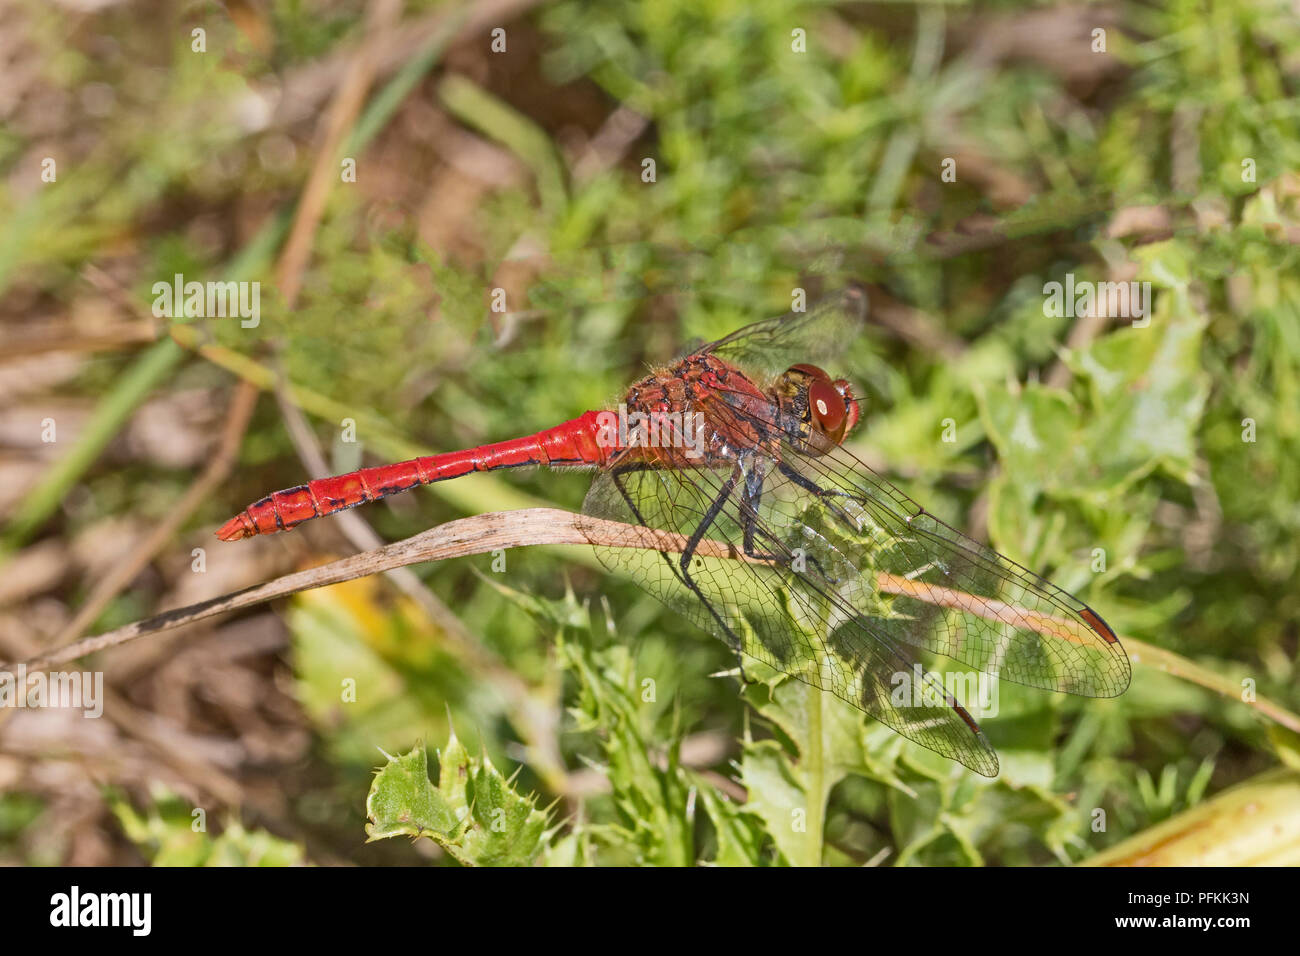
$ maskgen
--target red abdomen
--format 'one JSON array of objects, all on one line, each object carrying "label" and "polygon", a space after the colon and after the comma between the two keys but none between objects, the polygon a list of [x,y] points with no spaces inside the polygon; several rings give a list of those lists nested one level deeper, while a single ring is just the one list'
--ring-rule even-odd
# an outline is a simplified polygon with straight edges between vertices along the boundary
[{"label": "red abdomen", "polygon": [[597,420],[599,413],[592,411],[563,424],[529,436],[446,454],[422,457],[398,463],[362,469],[347,474],[315,480],[299,486],[274,493],[254,503],[226,523],[216,533],[224,542],[289,529],[305,521],[359,505],[420,485],[453,478],[475,471],[487,471],[529,465],[603,465],[614,448],[601,445]]}]

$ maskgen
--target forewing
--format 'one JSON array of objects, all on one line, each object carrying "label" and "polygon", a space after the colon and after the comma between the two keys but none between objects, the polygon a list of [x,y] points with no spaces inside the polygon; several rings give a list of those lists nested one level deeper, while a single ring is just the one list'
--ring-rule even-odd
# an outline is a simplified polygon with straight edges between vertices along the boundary
[{"label": "forewing", "polygon": [[771,380],[797,363],[820,364],[842,355],[846,345],[860,334],[868,308],[866,291],[857,286],[851,286],[826,296],[806,310],[749,324],[724,338],[703,347],[700,351],[714,354],[756,376],[757,380]]},{"label": "forewing", "polygon": [[[592,534],[600,560],[613,570],[629,575],[658,599],[740,652],[845,700],[907,737],[986,776],[997,775],[997,757],[977,724],[935,677],[924,672],[909,649],[886,634],[859,606],[871,586],[857,572],[849,558],[800,521],[801,511],[782,494],[762,494],[751,508],[741,490],[761,479],[799,499],[799,490],[771,471],[773,462],[761,456],[743,455],[705,468],[614,467],[597,475],[583,509],[589,516],[680,535],[675,544],[661,551],[644,548],[644,538],[634,528],[611,540],[609,525]],[[709,522],[687,573],[681,566],[681,551],[704,523]],[[746,558],[746,525],[751,528],[753,550],[769,559]]]}]

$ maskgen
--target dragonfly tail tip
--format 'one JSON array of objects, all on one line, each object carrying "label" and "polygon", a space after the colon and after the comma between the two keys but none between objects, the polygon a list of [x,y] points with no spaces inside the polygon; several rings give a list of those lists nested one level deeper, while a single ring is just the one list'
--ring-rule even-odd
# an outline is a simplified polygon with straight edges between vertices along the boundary
[{"label": "dragonfly tail tip", "polygon": [[223,541],[234,541],[251,536],[256,533],[245,513],[241,514],[229,520],[216,531],[216,536]]}]

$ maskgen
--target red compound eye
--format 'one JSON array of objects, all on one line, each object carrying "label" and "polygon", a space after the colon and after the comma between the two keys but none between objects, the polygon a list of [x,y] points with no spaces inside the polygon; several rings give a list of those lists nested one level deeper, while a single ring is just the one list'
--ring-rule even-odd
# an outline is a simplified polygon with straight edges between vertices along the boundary
[{"label": "red compound eye", "polygon": [[848,417],[847,406],[843,395],[828,380],[815,380],[809,385],[808,396],[810,413],[813,423],[822,431],[837,441],[843,435]]},{"label": "red compound eye", "polygon": [[806,388],[809,420],[816,429],[838,445],[847,433],[857,425],[860,415],[858,403],[848,382],[842,379],[832,381],[827,373],[819,367],[808,364],[800,364],[791,367],[782,379],[790,393]]}]

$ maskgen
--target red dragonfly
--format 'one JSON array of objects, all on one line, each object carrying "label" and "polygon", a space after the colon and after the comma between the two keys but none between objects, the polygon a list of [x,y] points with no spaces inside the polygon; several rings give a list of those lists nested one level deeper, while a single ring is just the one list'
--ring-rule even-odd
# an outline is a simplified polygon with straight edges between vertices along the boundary
[{"label": "red dragonfly", "polygon": [[[531,465],[594,467],[598,472],[584,503],[583,514],[629,525],[626,545],[605,535],[596,546],[602,562],[633,577],[645,590],[728,644],[743,662],[747,655],[845,700],[904,736],[985,776],[997,775],[998,757],[975,719],[937,675],[921,669],[915,651],[934,653],[1019,684],[1092,697],[1116,697],[1130,682],[1130,663],[1115,633],[1088,604],[940,521],[849,452],[842,443],[859,422],[860,409],[851,387],[810,362],[833,359],[860,328],[867,308],[865,292],[854,287],[810,310],[751,325],[681,357],[632,386],[618,412],[590,411],[566,423],[520,438],[317,480],[262,498],[216,532],[225,541],[273,532],[411,488],[476,472]],[[673,551],[648,550],[640,526],[673,534]],[[896,693],[902,682],[920,680],[920,692]]]}]

